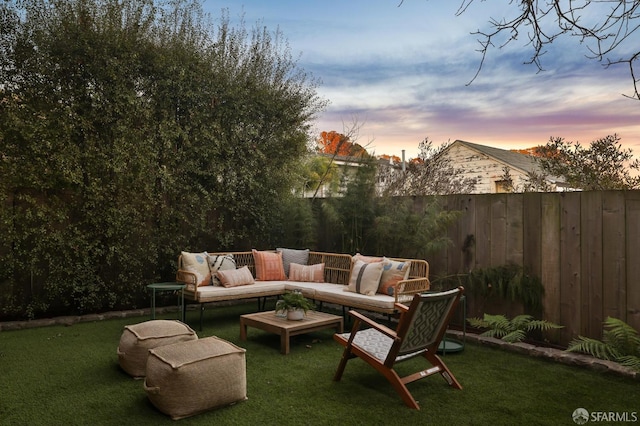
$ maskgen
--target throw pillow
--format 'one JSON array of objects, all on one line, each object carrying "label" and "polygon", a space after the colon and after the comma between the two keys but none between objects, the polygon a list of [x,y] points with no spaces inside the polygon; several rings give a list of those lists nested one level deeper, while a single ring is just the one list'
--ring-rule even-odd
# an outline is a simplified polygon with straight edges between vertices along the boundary
[{"label": "throw pillow", "polygon": [[323,263],[311,265],[303,265],[295,263],[291,263],[290,267],[289,280],[291,281],[314,282],[324,282],[324,268],[325,264]]},{"label": "throw pillow", "polygon": [[207,257],[212,280],[211,284],[215,286],[221,286],[221,283],[216,274],[217,271],[222,270],[236,270],[236,263],[233,254],[215,255],[210,255],[210,253]]},{"label": "throw pillow", "polygon": [[352,269],[349,283],[345,291],[349,291],[366,295],[374,296],[377,291],[382,273],[384,263],[380,262],[367,263],[360,260],[355,262],[355,263]]},{"label": "throw pillow", "polygon": [[209,265],[207,261],[207,252],[199,253],[192,253],[181,251],[182,261],[182,269],[192,273],[196,276],[196,282],[197,286],[203,286],[211,284],[211,274],[209,269]]},{"label": "throw pillow", "polygon": [[398,277],[399,278],[393,278],[380,285],[378,291],[380,293],[391,296],[394,296],[398,282],[402,279]]},{"label": "throw pillow", "polygon": [[352,258],[354,262],[355,262],[359,260],[365,262],[365,263],[382,262],[384,258],[382,257],[376,257],[361,255],[360,253],[356,253]]},{"label": "throw pillow", "polygon": [[[393,291],[399,280],[405,280],[408,278],[410,267],[410,261],[396,261],[385,258],[383,262],[383,270],[379,285],[378,292],[384,294],[393,295]],[[389,293],[390,288],[392,292]]]},{"label": "throw pillow", "polygon": [[233,287],[247,285],[255,283],[253,276],[251,272],[247,266],[243,266],[242,268],[230,270],[218,270],[216,274],[221,283],[222,287]]},{"label": "throw pillow", "polygon": [[298,249],[276,248],[276,252],[282,252],[283,264],[285,275],[289,276],[290,270],[290,264],[295,263],[302,265],[307,265],[309,256],[309,249],[300,250]]},{"label": "throw pillow", "polygon": [[282,257],[282,252],[278,253],[263,251],[258,251],[252,248],[252,251],[254,258],[256,274],[256,279],[264,281],[281,280],[286,280],[287,278],[284,272]]}]

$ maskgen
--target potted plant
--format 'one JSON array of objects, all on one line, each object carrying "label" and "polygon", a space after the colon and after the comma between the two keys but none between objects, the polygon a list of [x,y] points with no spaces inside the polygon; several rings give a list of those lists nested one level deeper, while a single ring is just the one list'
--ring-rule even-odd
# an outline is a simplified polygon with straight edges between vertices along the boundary
[{"label": "potted plant", "polygon": [[301,320],[309,309],[313,309],[314,307],[313,303],[307,299],[299,292],[293,291],[295,292],[286,292],[276,304],[276,314],[282,313],[286,313],[288,320]]}]

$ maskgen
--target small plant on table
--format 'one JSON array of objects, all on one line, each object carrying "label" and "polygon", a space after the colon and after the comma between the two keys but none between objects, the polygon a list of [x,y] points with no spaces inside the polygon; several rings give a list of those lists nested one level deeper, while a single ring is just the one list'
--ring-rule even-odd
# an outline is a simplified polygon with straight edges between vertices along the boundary
[{"label": "small plant on table", "polygon": [[299,312],[298,319],[302,319],[309,309],[314,309],[314,304],[303,296],[301,292],[286,292],[276,304],[276,314],[286,313],[289,319],[293,319],[292,316],[296,316],[293,312]]}]

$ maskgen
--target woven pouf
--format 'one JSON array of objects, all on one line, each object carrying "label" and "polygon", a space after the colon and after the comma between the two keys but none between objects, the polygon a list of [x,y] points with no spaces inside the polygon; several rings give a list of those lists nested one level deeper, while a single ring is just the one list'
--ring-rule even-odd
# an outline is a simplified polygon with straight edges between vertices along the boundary
[{"label": "woven pouf", "polygon": [[245,350],[217,337],[210,337],[197,340],[159,347],[149,351],[144,389],[153,405],[159,410],[175,419],[188,417],[215,408],[246,400],[246,371]]},{"label": "woven pouf", "polygon": [[120,367],[126,372],[135,378],[140,378],[145,376],[148,355],[149,349],[180,342],[196,340],[198,336],[189,326],[179,321],[163,320],[153,320],[137,324],[125,326],[117,350]]}]

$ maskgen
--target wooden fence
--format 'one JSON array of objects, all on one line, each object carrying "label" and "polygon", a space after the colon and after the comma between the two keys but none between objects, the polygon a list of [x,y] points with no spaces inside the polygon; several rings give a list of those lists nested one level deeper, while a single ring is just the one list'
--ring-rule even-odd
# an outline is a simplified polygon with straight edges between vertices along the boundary
[{"label": "wooden fence", "polygon": [[[640,331],[640,191],[602,191],[594,192],[457,195],[444,197],[445,209],[464,212],[459,221],[450,229],[451,247],[429,259],[431,270],[430,277],[435,277],[467,272],[472,269],[503,265],[510,262],[527,267],[534,274],[541,278],[545,291],[543,303],[543,318],[565,326],[553,339],[562,345],[579,335],[601,339],[604,319],[609,316],[621,319]],[[481,307],[472,297],[468,309],[470,315],[481,316],[480,308],[490,308],[486,304]]]}]

